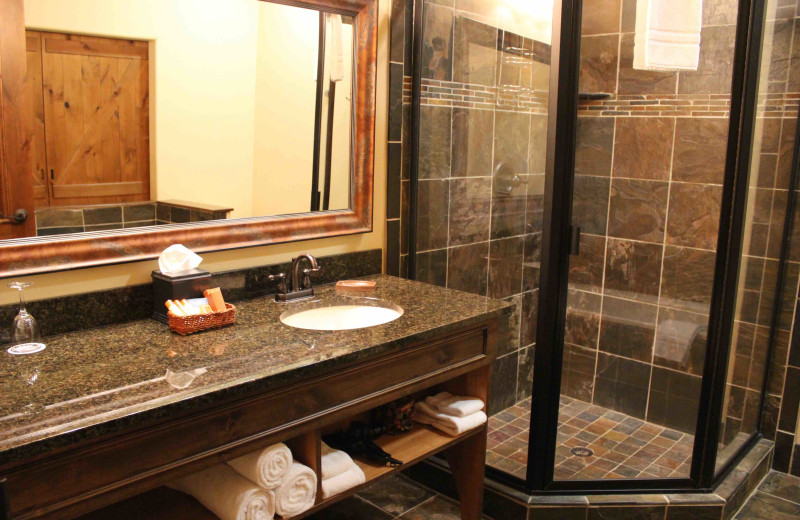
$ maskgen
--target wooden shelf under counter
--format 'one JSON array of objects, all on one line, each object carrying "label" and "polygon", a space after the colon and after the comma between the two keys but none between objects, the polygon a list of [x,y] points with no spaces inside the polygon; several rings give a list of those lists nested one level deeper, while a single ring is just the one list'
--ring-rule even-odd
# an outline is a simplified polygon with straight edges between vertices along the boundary
[{"label": "wooden shelf under counter", "polygon": [[[448,435],[428,426],[416,424],[412,431],[397,436],[385,435],[376,440],[376,444],[396,458],[405,462],[401,467],[378,466],[354,457],[355,463],[362,469],[366,477],[366,483],[324,500],[319,492],[314,507],[303,513],[292,518],[298,520],[306,517],[332,504],[351,496],[360,490],[401,471],[405,468],[426,458],[473,438],[479,440],[486,435],[486,424],[455,437]],[[188,495],[163,486],[83,516],[78,520],[106,520],[110,518],[117,520],[218,520],[218,517]]]},{"label": "wooden shelf under counter", "polygon": [[[451,330],[439,336],[425,338],[397,350],[359,360],[339,369],[182,415],[165,417],[162,421],[103,437],[0,472],[0,495],[9,505],[0,520],[70,519],[203,520],[217,518],[192,498],[165,487],[169,481],[283,441],[288,444],[297,460],[320,473],[321,435],[363,418],[372,409],[409,395],[420,396],[445,390],[457,395],[475,396],[487,403],[492,363],[496,356],[497,318],[493,316],[483,321]],[[357,460],[369,482],[325,501],[320,498],[312,509],[294,518],[305,517],[440,451],[451,467],[460,502],[462,520],[481,519],[487,433],[486,424],[454,438],[420,424],[413,431],[397,436],[382,436],[376,443],[404,463],[400,468],[379,467]]]}]

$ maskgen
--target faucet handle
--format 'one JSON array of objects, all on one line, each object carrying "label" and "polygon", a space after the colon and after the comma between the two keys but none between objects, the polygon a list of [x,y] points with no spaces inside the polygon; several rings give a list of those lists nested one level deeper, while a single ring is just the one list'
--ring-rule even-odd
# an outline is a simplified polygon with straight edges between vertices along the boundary
[{"label": "faucet handle", "polygon": [[278,280],[278,289],[279,293],[283,294],[287,293],[286,277],[285,273],[282,272],[277,274],[268,276],[268,280],[273,281]]},{"label": "faucet handle", "polygon": [[316,268],[307,268],[302,271],[304,276],[303,281],[303,289],[308,289],[312,287],[310,276],[311,273],[316,273],[321,270],[321,266],[317,266]]}]

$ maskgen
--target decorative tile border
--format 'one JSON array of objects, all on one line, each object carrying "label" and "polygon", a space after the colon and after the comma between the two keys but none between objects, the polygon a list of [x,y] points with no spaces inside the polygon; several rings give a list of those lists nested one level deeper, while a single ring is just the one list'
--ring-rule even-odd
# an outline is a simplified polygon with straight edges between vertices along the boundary
[{"label": "decorative tile border", "polygon": [[[493,109],[497,108],[510,111],[535,114],[547,114],[548,104],[548,93],[544,91],[479,85],[428,79],[423,79],[421,89],[421,105],[428,105],[480,109]],[[408,82],[404,81],[404,99],[410,102],[411,90],[410,77]]]},{"label": "decorative tile border", "polygon": [[[710,117],[727,118],[730,114],[730,96],[726,94],[691,95],[687,94],[666,94],[664,95],[611,95],[606,99],[581,101],[578,108],[579,116],[634,116],[657,117]],[[800,93],[777,93],[764,95],[759,99],[758,117],[797,117],[800,100]]]}]

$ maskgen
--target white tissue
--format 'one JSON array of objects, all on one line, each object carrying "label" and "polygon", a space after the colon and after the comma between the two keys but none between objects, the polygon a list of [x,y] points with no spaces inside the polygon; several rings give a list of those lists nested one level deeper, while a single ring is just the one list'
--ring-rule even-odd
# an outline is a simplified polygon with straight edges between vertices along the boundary
[{"label": "white tissue", "polygon": [[171,274],[196,268],[202,262],[202,258],[187,248],[180,244],[175,244],[165,249],[158,258],[159,269],[162,274]]}]

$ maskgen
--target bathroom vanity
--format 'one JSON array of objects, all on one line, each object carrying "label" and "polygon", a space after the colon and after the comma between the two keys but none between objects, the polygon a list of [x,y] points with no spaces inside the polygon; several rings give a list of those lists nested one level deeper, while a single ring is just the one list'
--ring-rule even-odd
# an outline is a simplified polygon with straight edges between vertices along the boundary
[{"label": "bathroom vanity", "polygon": [[[317,331],[294,328],[280,322],[281,313],[309,302],[278,304],[270,296],[237,303],[237,322],[233,326],[183,337],[170,333],[166,325],[150,319],[47,338],[47,350],[30,356],[3,355],[0,365],[0,513],[1,519],[74,518],[87,514],[92,518],[216,518],[192,499],[162,486],[172,479],[282,441],[289,445],[300,462],[320,471],[320,435],[347,425],[376,407],[407,395],[421,395],[441,389],[486,400],[500,321],[509,310],[507,304],[482,297],[386,276],[378,276],[375,297],[404,309],[402,316],[386,324],[353,330]],[[480,519],[487,428],[486,424],[454,438],[419,424],[408,434],[380,437],[377,444],[406,463],[399,468],[380,467],[358,460],[370,483],[441,451],[454,471],[464,519]],[[316,299],[322,302],[336,299],[333,286],[318,287]],[[305,516],[355,492],[357,488],[322,502],[321,498]]]}]

